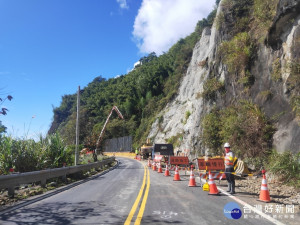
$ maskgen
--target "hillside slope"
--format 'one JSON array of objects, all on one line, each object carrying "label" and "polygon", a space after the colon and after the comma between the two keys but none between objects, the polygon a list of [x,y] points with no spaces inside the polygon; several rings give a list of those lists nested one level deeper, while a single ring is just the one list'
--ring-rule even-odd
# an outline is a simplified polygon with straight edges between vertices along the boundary
[{"label": "hillside slope", "polygon": [[[148,137],[153,138],[155,142],[164,142],[171,139],[179,151],[185,150],[204,155],[205,150],[208,150],[209,144],[205,144],[203,139],[206,135],[203,130],[203,118],[213,110],[220,110],[239,104],[239,100],[248,100],[251,104],[259,106],[266,116],[274,125],[272,147],[281,152],[287,150],[300,152],[300,128],[299,124],[300,82],[299,58],[300,42],[300,1],[254,1],[248,5],[242,6],[244,1],[232,1],[222,0],[219,5],[216,19],[211,30],[207,28],[203,31],[201,39],[194,48],[193,55],[186,74],[182,79],[176,98],[167,105],[158,117],[164,119],[157,119],[153,124]],[[269,19],[259,18],[261,14],[270,12],[259,12],[256,7],[260,5],[270,11],[274,10],[274,16]],[[248,55],[241,50],[243,44],[250,47],[252,52]],[[241,45],[234,49],[227,47],[224,43],[231,45]],[[235,148],[241,148],[234,139],[227,140],[235,143]],[[245,34],[248,39],[248,43],[240,37]],[[209,90],[204,88],[214,81]],[[236,22],[243,23],[243,26],[238,27]],[[223,135],[219,144],[227,137]],[[274,9],[269,5],[274,4]],[[264,22],[265,26],[260,25]]]}]

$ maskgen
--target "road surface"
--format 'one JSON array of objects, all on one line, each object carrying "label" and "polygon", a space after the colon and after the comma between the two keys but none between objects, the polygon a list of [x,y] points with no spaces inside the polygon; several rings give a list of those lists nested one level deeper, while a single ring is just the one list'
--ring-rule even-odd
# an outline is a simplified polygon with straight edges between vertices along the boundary
[{"label": "road surface", "polygon": [[238,219],[229,219],[224,214],[224,206],[235,201],[225,195],[217,196],[211,196],[200,187],[188,187],[189,177],[181,174],[182,181],[173,181],[173,172],[171,177],[166,177],[147,167],[142,163],[133,159],[123,158],[117,158],[120,165],[113,170],[103,175],[48,197],[47,195],[41,197],[30,204],[4,212],[0,212],[0,224],[59,224],[63,225],[68,224],[167,224],[205,224],[209,225],[216,224],[257,224],[264,225],[273,223],[252,212],[253,218],[245,218],[243,212],[244,212],[243,205],[238,204],[243,215]]}]

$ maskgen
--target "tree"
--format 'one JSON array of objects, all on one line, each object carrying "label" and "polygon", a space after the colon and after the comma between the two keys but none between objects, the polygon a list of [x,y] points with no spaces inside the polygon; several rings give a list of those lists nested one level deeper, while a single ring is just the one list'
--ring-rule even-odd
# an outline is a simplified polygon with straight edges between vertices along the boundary
[{"label": "tree", "polygon": [[6,128],[2,123],[0,120],[0,138],[2,133],[6,133]]},{"label": "tree", "polygon": [[[10,95],[9,95],[4,98],[5,99],[0,98],[0,106],[7,100],[11,101],[14,98]],[[6,132],[6,128],[2,123],[0,120],[0,137],[1,135],[1,134]],[[8,110],[7,108],[3,107],[1,107],[0,110],[0,115],[3,114],[1,115],[6,115]]]},{"label": "tree", "polygon": [[[1,105],[7,100],[11,101],[13,97],[10,95],[7,96],[7,97],[3,99],[1,97],[0,100],[0,105]],[[0,114],[5,115],[7,114],[8,109],[4,107],[2,107],[0,111]]]}]

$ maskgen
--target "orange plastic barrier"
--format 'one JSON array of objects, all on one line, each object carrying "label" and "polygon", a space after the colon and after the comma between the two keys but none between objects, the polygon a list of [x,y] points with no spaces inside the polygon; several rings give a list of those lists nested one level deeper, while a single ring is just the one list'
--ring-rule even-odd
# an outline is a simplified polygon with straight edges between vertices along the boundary
[{"label": "orange plastic barrier", "polygon": [[[199,170],[223,170],[223,171],[225,170],[224,159],[222,158],[215,158],[213,159],[208,159],[208,161],[206,161],[203,159],[198,159],[198,162]],[[207,165],[207,169],[206,167]]]},{"label": "orange plastic barrier", "polygon": [[178,156],[170,156],[170,164],[173,165],[189,165],[189,161],[188,157]]}]

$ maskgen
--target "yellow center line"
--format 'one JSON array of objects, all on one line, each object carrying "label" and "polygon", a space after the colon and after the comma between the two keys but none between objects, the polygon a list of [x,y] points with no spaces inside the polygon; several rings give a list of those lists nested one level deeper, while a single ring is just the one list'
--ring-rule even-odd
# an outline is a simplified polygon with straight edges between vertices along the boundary
[{"label": "yellow center line", "polygon": [[144,165],[144,175],[143,182],[138,195],[130,212],[124,224],[125,225],[130,225],[132,218],[136,211],[138,204],[139,203],[143,193],[145,185],[146,179],[146,175],[147,175],[146,171],[146,167]]},{"label": "yellow center line", "polygon": [[147,186],[145,192],[140,208],[137,218],[134,224],[135,225],[140,225],[142,219],[146,204],[149,192],[150,186],[150,179],[149,170],[147,167]]}]

